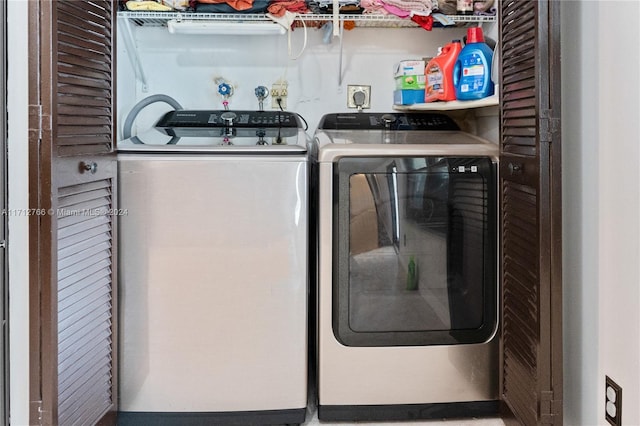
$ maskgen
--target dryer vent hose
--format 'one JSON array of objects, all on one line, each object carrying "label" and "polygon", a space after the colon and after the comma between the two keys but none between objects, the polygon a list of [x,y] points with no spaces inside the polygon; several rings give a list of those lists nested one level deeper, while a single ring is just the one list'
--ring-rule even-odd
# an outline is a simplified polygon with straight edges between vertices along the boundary
[{"label": "dryer vent hose", "polygon": [[[135,105],[126,117],[123,127],[123,139],[129,139],[129,137],[134,144],[145,144],[136,136],[131,136],[132,129],[134,120],[142,109],[153,103],[160,102],[164,102],[170,105],[176,110],[182,110],[183,108],[177,101],[168,95],[160,94],[152,95],[142,100]],[[176,144],[181,137],[175,136],[166,144]]]}]

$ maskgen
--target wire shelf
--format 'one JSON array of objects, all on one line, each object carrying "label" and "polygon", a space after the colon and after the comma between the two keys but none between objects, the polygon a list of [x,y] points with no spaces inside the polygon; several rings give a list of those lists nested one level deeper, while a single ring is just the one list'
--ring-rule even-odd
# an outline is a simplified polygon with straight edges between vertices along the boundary
[{"label": "wire shelf", "polygon": [[[208,21],[241,22],[272,22],[265,14],[229,13],[211,13],[177,12],[131,11],[119,11],[117,17],[127,19],[139,26],[166,26],[167,21],[171,20]],[[337,18],[341,21],[353,21],[357,26],[364,27],[414,27],[418,25],[408,19],[402,19],[393,15],[359,14],[340,14]],[[482,15],[448,15],[447,17],[457,24],[465,24],[487,22],[494,22],[497,17]],[[311,13],[298,15],[297,20],[308,21],[331,21],[334,17],[330,14],[316,14]]]}]

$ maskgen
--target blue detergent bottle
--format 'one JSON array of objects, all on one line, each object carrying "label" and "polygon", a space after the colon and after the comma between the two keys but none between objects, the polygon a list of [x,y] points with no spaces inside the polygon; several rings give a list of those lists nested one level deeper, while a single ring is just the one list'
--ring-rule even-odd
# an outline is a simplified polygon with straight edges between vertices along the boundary
[{"label": "blue detergent bottle", "polygon": [[494,84],[491,78],[491,67],[493,55],[492,49],[485,43],[482,28],[479,27],[467,28],[467,40],[466,44],[460,53],[454,67],[453,78],[457,100],[474,100],[481,99],[494,94]]}]

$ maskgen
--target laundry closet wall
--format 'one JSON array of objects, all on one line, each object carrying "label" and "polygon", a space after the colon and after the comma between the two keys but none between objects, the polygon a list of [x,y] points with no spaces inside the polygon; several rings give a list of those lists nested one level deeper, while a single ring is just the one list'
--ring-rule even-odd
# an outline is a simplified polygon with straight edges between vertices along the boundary
[{"label": "laundry closet wall", "polygon": [[[222,109],[222,104],[214,79],[221,76],[236,87],[230,102],[230,109],[257,110],[258,104],[254,92],[255,86],[262,85],[269,87],[280,78],[285,78],[289,83],[286,109],[301,114],[308,122],[310,136],[324,113],[347,111],[347,84],[371,85],[371,111],[390,111],[393,105],[394,65],[400,60],[435,56],[438,47],[466,34],[466,28],[437,28],[430,32],[420,28],[357,28],[343,32],[342,69],[340,69],[340,38],[329,35],[329,43],[324,43],[325,30],[314,28],[307,28],[307,46],[298,60],[289,60],[287,35],[250,36],[246,35],[194,35],[170,34],[166,27],[139,27],[131,24],[134,48],[146,75],[148,92],[144,92],[134,70],[124,38],[126,34],[124,18],[119,18],[118,59],[118,100],[119,132],[126,116],[136,102],[152,94],[166,94],[174,98],[186,109]],[[153,105],[144,110],[136,121],[134,133],[148,129],[167,106]],[[292,56],[296,56],[304,44],[304,28],[297,28],[291,34]],[[485,32],[489,34],[496,25],[492,23],[484,23]],[[496,112],[490,122],[497,138]],[[265,109],[271,109],[271,97],[265,101]]]}]

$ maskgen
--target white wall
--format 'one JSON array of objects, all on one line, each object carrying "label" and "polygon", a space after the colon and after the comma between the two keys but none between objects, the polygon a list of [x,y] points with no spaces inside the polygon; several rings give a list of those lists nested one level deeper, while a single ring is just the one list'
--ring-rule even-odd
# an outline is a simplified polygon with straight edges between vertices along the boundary
[{"label": "white wall", "polygon": [[[599,50],[598,83],[600,94],[598,105],[599,127],[599,216],[600,262],[598,295],[601,315],[599,331],[600,355],[598,401],[604,401],[604,375],[608,375],[623,388],[622,413],[622,424],[640,424],[640,293],[640,276],[638,266],[640,259],[639,207],[640,176],[638,166],[640,158],[640,87],[638,79],[638,66],[640,62],[640,33],[638,25],[640,14],[640,2],[598,2],[599,12]],[[599,417],[604,418],[604,406],[599,403]],[[624,166],[633,163],[633,168]]]},{"label": "white wall", "polygon": [[604,424],[604,381],[607,374],[623,388],[622,424],[640,425],[640,252],[638,242],[640,238],[640,176],[637,165],[640,159],[639,139],[640,129],[640,89],[637,72],[640,66],[640,34],[638,27],[640,16],[640,3],[629,1],[566,1],[562,3],[563,139],[564,280],[565,396],[565,420],[567,425],[589,425]]},{"label": "white wall", "polygon": [[[7,28],[8,46],[8,145],[8,209],[18,211],[28,208],[28,96],[27,73],[27,6],[25,1],[12,0],[7,2],[8,10]],[[12,425],[27,425],[29,412],[29,344],[29,302],[28,269],[29,265],[28,246],[28,217],[10,215],[8,232],[9,280],[9,345],[10,412]]]},{"label": "white wall", "polygon": [[[124,38],[127,33],[120,17],[118,49],[118,89],[119,121],[121,125],[135,103],[152,94],[165,93],[179,101],[184,108],[222,109],[221,99],[216,92],[215,77],[222,76],[234,83],[236,92],[230,101],[230,109],[258,109],[253,89],[260,84],[268,87],[282,76],[289,81],[288,110],[298,112],[307,120],[311,136],[322,114],[347,111],[346,84],[372,85],[372,111],[388,111],[392,110],[394,85],[393,72],[395,63],[403,59],[413,59],[436,55],[437,47],[466,35],[466,28],[438,29],[428,32],[420,28],[359,28],[343,33],[342,69],[340,73],[340,43],[338,38],[332,38],[329,44],[323,42],[323,30],[312,28],[307,29],[308,44],[299,60],[287,60],[287,36],[197,36],[169,34],[165,27],[132,27],[135,47],[148,80],[148,92],[142,92],[142,85],[135,77]],[[134,134],[146,130],[161,114],[149,107],[136,121]],[[303,44],[304,30],[296,27],[292,34],[292,49],[295,56]],[[496,24],[486,24],[486,32],[490,32]],[[271,99],[267,98],[267,108],[271,108]],[[166,111],[170,107],[158,107]]]}]

